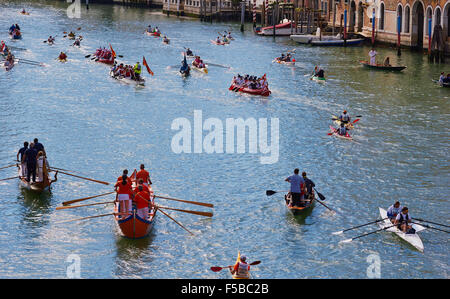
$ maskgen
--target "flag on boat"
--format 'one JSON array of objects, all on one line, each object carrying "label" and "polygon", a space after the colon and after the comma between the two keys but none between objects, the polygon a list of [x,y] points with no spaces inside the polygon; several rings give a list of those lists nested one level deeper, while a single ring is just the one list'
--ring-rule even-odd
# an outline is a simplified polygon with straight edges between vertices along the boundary
[{"label": "flag on boat", "polygon": [[143,57],[143,64],[146,68],[149,74],[151,74],[153,76],[154,74],[149,67],[144,56]]},{"label": "flag on boat", "polygon": [[114,58],[116,58],[116,54],[111,45],[110,43],[110,46],[113,59]]}]

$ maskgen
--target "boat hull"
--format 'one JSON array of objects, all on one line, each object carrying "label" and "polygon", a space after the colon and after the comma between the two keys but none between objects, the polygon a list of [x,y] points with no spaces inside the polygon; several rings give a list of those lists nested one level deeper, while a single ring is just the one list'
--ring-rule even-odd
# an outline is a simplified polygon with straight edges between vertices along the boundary
[{"label": "boat hull", "polygon": [[199,72],[206,74],[208,74],[208,69],[206,65],[205,66],[204,68],[200,68],[196,67],[192,62],[191,67],[191,68]]},{"label": "boat hull", "polygon": [[272,93],[271,92],[268,88],[258,89],[253,89],[240,87],[233,84],[229,87],[229,90],[238,91],[236,92],[241,92],[253,95],[268,96]]},{"label": "boat hull", "polygon": [[391,71],[401,71],[407,67],[405,66],[386,66],[378,64],[376,65],[372,65],[368,63],[370,62],[364,61],[359,61],[360,64],[367,68],[376,70]]},{"label": "boat hull", "polygon": [[291,213],[296,216],[305,216],[310,212],[311,212],[315,205],[315,198],[314,198],[310,200],[305,200],[305,206],[300,207],[294,206],[290,206],[291,200],[291,196],[289,193],[285,195],[285,202],[286,206]]},{"label": "boat hull", "polygon": [[333,135],[339,138],[347,140],[351,140],[353,139],[348,133],[348,131],[345,136],[341,135],[337,133],[337,129],[331,126],[330,127],[331,132],[332,130]]},{"label": "boat hull", "polygon": [[316,46],[345,46],[343,45],[350,46],[354,46],[359,45],[365,40],[363,39],[352,39],[346,40],[345,44],[343,39],[337,39],[335,40],[321,40],[323,41],[318,40],[314,40],[310,42],[311,45]]},{"label": "boat hull", "polygon": [[[229,270],[231,275],[233,279],[251,279],[251,276],[249,271],[248,274],[244,276],[236,275],[232,273],[232,269],[230,266]],[[238,254],[235,264],[240,262],[240,253],[238,250]]]},{"label": "boat hull", "polygon": [[[25,177],[22,177],[22,167],[19,163],[18,168],[19,183],[20,187],[21,187],[30,191],[38,192],[38,193],[42,192],[49,191],[52,183],[53,182],[57,180],[52,181],[45,167],[42,181],[31,182],[27,182]],[[36,178],[38,181],[38,174],[36,174]],[[38,170],[35,171],[38,172]]]},{"label": "boat hull", "polygon": [[[294,24],[292,24],[292,29],[291,26],[291,22],[286,22],[288,23],[279,24],[275,26],[275,35],[278,36],[290,36],[295,30]],[[258,35],[267,36],[273,36],[273,26],[262,27],[261,29],[258,33]]]}]

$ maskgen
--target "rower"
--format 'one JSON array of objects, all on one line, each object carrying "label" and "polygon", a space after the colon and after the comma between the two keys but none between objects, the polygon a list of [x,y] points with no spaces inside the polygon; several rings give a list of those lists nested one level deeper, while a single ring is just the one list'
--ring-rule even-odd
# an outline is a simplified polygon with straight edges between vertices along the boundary
[{"label": "rower", "polygon": [[23,7],[22,13],[25,14],[26,12],[24,8]]},{"label": "rower", "polygon": [[80,42],[81,42],[80,38],[77,38],[73,44],[73,46],[80,46]]},{"label": "rower", "polygon": [[121,178],[121,180],[118,180],[114,186],[117,193],[117,200],[119,203],[119,212],[127,213],[128,215],[131,211],[132,209],[131,200],[132,192],[132,188],[131,179],[130,181],[126,174],[124,174]]},{"label": "rower", "polygon": [[9,33],[12,34],[14,33],[12,32],[14,32],[16,28],[14,24],[12,24],[12,25],[9,29]]},{"label": "rower", "polygon": [[[24,146],[21,148],[19,150],[17,154],[17,161],[20,162],[21,162],[20,171],[21,169],[21,177],[26,177],[26,163],[22,162],[24,161],[23,157],[25,153],[28,148],[29,143],[28,142],[24,142]],[[20,158],[19,160],[19,156],[20,154]]]},{"label": "rower", "polygon": [[135,195],[133,201],[136,205],[136,211],[137,209],[136,215],[145,220],[147,220],[149,211],[149,207],[152,205],[150,201],[150,196],[149,192],[144,191],[143,187],[144,186],[140,185],[138,187],[138,191]]},{"label": "rower", "polygon": [[315,186],[314,182],[308,178],[306,172],[302,172],[302,176],[305,183],[306,191],[305,198],[309,199],[313,199],[314,198],[313,189]]},{"label": "rower", "polygon": [[294,175],[292,175],[284,180],[290,183],[290,192],[292,200],[291,203],[292,206],[301,206],[302,202],[302,196],[304,193],[305,183],[302,177],[299,176],[299,170],[297,167],[294,171]]},{"label": "rower", "polygon": [[369,56],[370,60],[369,64],[372,65],[376,65],[376,57],[377,53],[374,49],[373,46],[372,48],[369,52]]},{"label": "rower", "polygon": [[150,177],[149,172],[145,170],[145,168],[144,164],[141,164],[140,166],[140,170],[141,171],[137,172],[136,177],[137,180],[142,179],[144,184],[145,185],[147,186],[152,184]]},{"label": "rower", "polygon": [[221,42],[220,37],[219,39],[219,35],[216,40],[217,41],[215,42],[220,44]]},{"label": "rower", "polygon": [[138,61],[134,67],[134,73],[137,81],[141,80],[140,79],[141,70],[141,66],[139,62]]},{"label": "rower", "polygon": [[30,142],[30,147],[26,150],[22,159],[22,163],[26,162],[27,174],[26,178],[27,176],[26,182],[30,182],[31,175],[34,183],[36,180],[36,171],[37,153],[35,149],[34,148],[34,144]]},{"label": "rower", "polygon": [[280,57],[276,58],[280,61],[285,61],[285,56],[283,52]]},{"label": "rower", "polygon": [[246,262],[246,256],[241,256],[239,261],[236,263],[231,271],[232,274],[236,276],[241,277],[247,278],[250,269],[250,265]]},{"label": "rower", "polygon": [[403,207],[401,211],[396,217],[393,225],[397,225],[397,228],[405,233],[412,234],[416,233],[415,232],[415,231],[410,224],[411,222],[411,217],[409,216],[408,209],[407,207]]},{"label": "rower", "polygon": [[38,152],[42,151],[46,157],[46,153],[44,147],[41,143],[38,142],[38,138],[34,138],[34,149]]},{"label": "rower", "polygon": [[158,27],[156,27],[155,30],[156,33],[160,33],[160,31]]},{"label": "rower", "polygon": [[401,212],[402,208],[399,201],[396,201],[395,203],[388,208],[387,212],[387,216],[392,223],[394,223],[395,219],[400,212]]},{"label": "rower", "polygon": [[184,60],[183,58],[181,69],[180,67],[180,72],[183,73],[189,73],[189,67],[187,63],[186,56],[185,54],[184,56]]},{"label": "rower", "polygon": [[317,72],[315,76],[319,78],[324,78],[324,70],[320,68],[318,72]]},{"label": "rower", "polygon": [[384,66],[391,66],[390,61],[390,59],[387,55],[383,63]]},{"label": "rower", "polygon": [[152,32],[152,28],[151,25],[148,25],[147,32],[151,33]]},{"label": "rower", "polygon": [[49,44],[53,44],[55,40],[52,36],[49,36],[48,40],[47,40]]},{"label": "rower", "polygon": [[345,111],[344,109],[343,114],[340,115],[339,119],[341,122],[342,123],[346,124],[350,122],[350,116],[348,115],[346,109]]},{"label": "rower", "polygon": [[193,56],[193,52],[189,49],[191,48],[187,48],[186,53],[187,56]]},{"label": "rower", "polygon": [[127,177],[127,180],[131,186],[132,183],[131,178],[128,177],[128,170],[126,169],[124,169],[122,174],[119,178],[118,176],[117,182],[121,181],[124,175]]},{"label": "rower", "polygon": [[61,60],[66,60],[67,59],[67,55],[63,52],[61,52],[58,58]]},{"label": "rower", "polygon": [[229,41],[227,37],[225,36],[227,35],[223,35],[223,42],[226,43]]},{"label": "rower", "polygon": [[341,127],[336,130],[338,134],[342,136],[346,136],[348,130],[344,123],[345,122],[341,122],[340,126]]},{"label": "rower", "polygon": [[[441,74],[439,78],[439,83],[442,83],[440,84],[444,83],[444,79],[446,78],[443,71],[442,73],[441,71]],[[0,51],[1,53],[1,49]],[[2,42],[3,44],[3,41]]]},{"label": "rower", "polygon": [[201,63],[200,56],[196,56],[195,59],[192,64],[197,67],[199,67],[197,66]]}]

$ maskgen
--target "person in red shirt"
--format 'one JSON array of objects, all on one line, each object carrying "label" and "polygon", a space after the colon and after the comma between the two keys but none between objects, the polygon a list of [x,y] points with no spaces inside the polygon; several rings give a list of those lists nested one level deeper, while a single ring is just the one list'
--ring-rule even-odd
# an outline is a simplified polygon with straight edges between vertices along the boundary
[{"label": "person in red shirt", "polygon": [[150,198],[150,194],[144,190],[142,185],[138,185],[138,192],[135,196],[133,200],[135,202],[137,211],[137,215],[141,218],[145,220],[147,220],[149,211],[149,206],[151,206]]},{"label": "person in red shirt", "polygon": [[143,187],[143,191],[150,193],[150,191],[149,187],[144,184],[143,185],[143,180],[141,179],[138,180],[138,184],[133,190],[134,194],[137,194],[139,191],[139,186],[142,186]]},{"label": "person in red shirt", "polygon": [[140,166],[140,170],[136,175],[136,180],[142,179],[144,183],[144,185],[148,185],[147,186],[152,184],[152,181],[151,183],[149,172],[144,169],[145,168],[144,164],[141,164]]},{"label": "person in red shirt", "polygon": [[131,214],[132,207],[131,200],[133,194],[132,189],[132,185],[131,181],[127,180],[130,179],[124,174],[121,178],[115,185],[115,190],[117,193],[117,199],[119,202],[119,212],[130,214]]}]

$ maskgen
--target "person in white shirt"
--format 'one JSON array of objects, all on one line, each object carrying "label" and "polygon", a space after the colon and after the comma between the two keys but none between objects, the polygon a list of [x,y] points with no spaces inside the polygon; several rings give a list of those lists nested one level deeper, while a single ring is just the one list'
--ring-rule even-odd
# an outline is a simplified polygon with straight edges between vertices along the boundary
[{"label": "person in white shirt", "polygon": [[377,53],[374,49],[373,47],[369,52],[370,64],[371,65],[376,65],[376,57]]},{"label": "person in white shirt", "polygon": [[399,201],[396,201],[395,203],[388,208],[387,212],[387,216],[392,223],[394,223],[395,219],[400,212],[401,212],[402,208]]},{"label": "person in white shirt", "polygon": [[409,216],[408,209],[407,207],[403,207],[400,213],[398,214],[397,215],[394,222],[394,225],[396,225],[398,229],[406,233],[412,228],[411,223],[411,217]]}]

